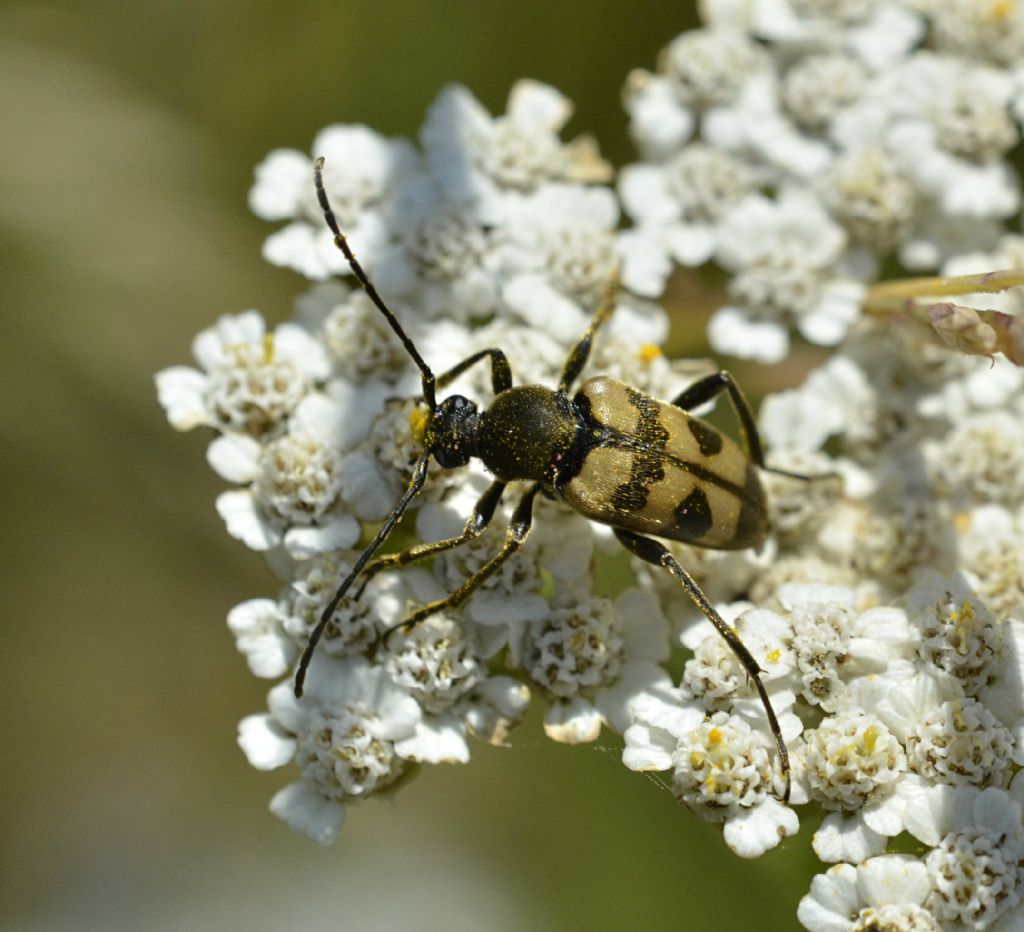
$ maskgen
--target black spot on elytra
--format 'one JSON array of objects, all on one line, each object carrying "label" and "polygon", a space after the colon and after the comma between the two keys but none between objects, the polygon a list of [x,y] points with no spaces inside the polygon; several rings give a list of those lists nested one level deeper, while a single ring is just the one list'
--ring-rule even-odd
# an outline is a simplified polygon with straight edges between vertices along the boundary
[{"label": "black spot on elytra", "polygon": [[723,440],[720,434],[711,427],[696,419],[691,419],[688,423],[691,433],[696,441],[702,455],[706,457],[713,457],[721,452],[723,445]]},{"label": "black spot on elytra", "polygon": [[635,445],[632,450],[631,470],[629,480],[617,487],[611,498],[612,505],[617,511],[625,513],[637,513],[646,506],[650,487],[664,478],[664,470],[661,461],[669,436],[668,430],[661,424],[659,416],[660,405],[652,399],[633,389],[627,389],[627,397],[631,405],[637,409],[639,416],[634,435]]},{"label": "black spot on elytra", "polygon": [[689,495],[678,504],[674,512],[678,527],[686,531],[686,539],[697,541],[705,535],[711,529],[713,520],[710,504],[706,494],[698,485],[693,489]]}]

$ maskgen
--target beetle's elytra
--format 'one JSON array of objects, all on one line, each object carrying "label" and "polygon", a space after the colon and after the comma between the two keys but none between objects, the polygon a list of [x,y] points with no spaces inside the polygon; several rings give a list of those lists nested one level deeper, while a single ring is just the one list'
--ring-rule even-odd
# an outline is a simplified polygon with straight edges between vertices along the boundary
[{"label": "beetle's elytra", "polygon": [[677,407],[663,403],[607,376],[585,381],[573,401],[592,439],[584,444],[577,461],[556,480],[555,487],[565,501],[587,518],[628,530],[715,549],[738,549],[761,546],[768,531],[764,494],[755,466],[735,442]]},{"label": "beetle's elytra", "polygon": [[[501,550],[454,592],[413,612],[398,627],[407,629],[438,611],[458,607],[522,545],[530,531],[534,499],[540,493],[561,499],[587,518],[611,526],[621,543],[633,554],[672,573],[729,644],[757,689],[779,752],[786,801],[790,791],[790,768],[786,746],[755,659],[658,537],[710,548],[732,550],[760,546],[768,532],[768,518],[758,468],[767,468],[751,409],[737,385],[724,370],[697,381],[668,405],[610,377],[590,378],[570,397],[570,391],[587,362],[595,334],[611,314],[618,282],[611,281],[592,323],[568,356],[557,389],[538,385],[514,386],[506,355],[498,348],[483,349],[436,377],[369,280],[341,232],[324,188],[321,157],[313,169],[316,191],[326,221],[356,277],[420,370],[426,416],[422,451],[405,492],[337,590],[311,634],[296,673],[295,693],[301,697],[308,667],[325,626],[358,577],[362,581],[354,597],[379,570],[403,566],[475,539],[491,521],[508,482],[531,482],[515,509]],[[423,544],[370,561],[423,486],[431,456],[443,468],[458,468],[477,456],[495,477],[477,502],[463,532],[454,538]],[[495,397],[484,411],[464,396],[452,395],[438,403],[435,394],[468,368],[487,358]],[[687,411],[727,391],[738,417],[747,450]]]}]

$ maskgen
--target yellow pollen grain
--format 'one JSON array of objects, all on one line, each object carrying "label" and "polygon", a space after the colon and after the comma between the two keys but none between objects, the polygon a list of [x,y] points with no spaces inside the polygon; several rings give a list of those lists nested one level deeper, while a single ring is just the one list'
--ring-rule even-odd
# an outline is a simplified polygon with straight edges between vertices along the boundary
[{"label": "yellow pollen grain", "polygon": [[952,714],[953,722],[955,730],[962,733],[968,729],[968,725],[962,710],[962,703],[958,698],[951,701]]},{"label": "yellow pollen grain", "polygon": [[409,416],[409,423],[414,440],[421,446],[425,443],[427,430],[432,419],[432,414],[426,406],[422,404],[412,410]]},{"label": "yellow pollen grain", "polygon": [[771,663],[777,663],[781,658],[781,653],[780,649],[776,648],[767,653],[765,657],[766,662]]},{"label": "yellow pollen grain", "polygon": [[722,732],[717,728],[713,728],[709,731],[708,738],[708,743],[710,747],[716,747],[722,743],[723,739]]},{"label": "yellow pollen grain", "polygon": [[1006,19],[1012,16],[1015,10],[1015,5],[1014,0],[995,0],[990,9],[990,13],[994,19]]},{"label": "yellow pollen grain", "polygon": [[972,517],[970,512],[959,512],[953,516],[953,525],[955,530],[961,534],[965,534],[970,528],[972,521]]},{"label": "yellow pollen grain", "polygon": [[263,341],[263,349],[264,363],[268,365],[274,362],[275,350],[274,339],[273,334],[264,334]]},{"label": "yellow pollen grain", "polygon": [[863,735],[863,745],[865,753],[869,755],[874,753],[880,733],[879,729],[875,724],[867,728]]},{"label": "yellow pollen grain", "polygon": [[650,363],[662,356],[663,353],[660,347],[654,344],[644,344],[639,349],[638,353],[640,360],[644,363]]},{"label": "yellow pollen grain", "polygon": [[972,603],[966,602],[961,606],[959,611],[951,610],[949,616],[956,629],[955,633],[956,641],[955,650],[962,656],[967,654],[969,650],[969,631],[976,618]]}]

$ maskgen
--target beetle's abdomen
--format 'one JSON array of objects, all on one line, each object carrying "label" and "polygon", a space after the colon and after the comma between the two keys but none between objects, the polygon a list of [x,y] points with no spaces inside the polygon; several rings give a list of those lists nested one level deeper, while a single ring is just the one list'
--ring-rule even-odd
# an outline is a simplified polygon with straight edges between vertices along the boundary
[{"label": "beetle's abdomen", "polygon": [[763,489],[755,466],[737,444],[706,423],[669,404],[663,403],[614,379],[604,377],[587,380],[574,398],[574,407],[587,426],[594,443],[581,452],[574,473],[556,487],[567,503],[590,519],[640,533],[688,542],[702,547],[720,549],[741,549],[762,544],[768,530]]}]

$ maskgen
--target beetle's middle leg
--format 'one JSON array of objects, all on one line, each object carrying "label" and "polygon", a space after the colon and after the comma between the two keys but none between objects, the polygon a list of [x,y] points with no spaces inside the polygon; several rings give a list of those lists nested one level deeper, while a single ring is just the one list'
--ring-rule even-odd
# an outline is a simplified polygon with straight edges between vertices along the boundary
[{"label": "beetle's middle leg", "polygon": [[765,710],[769,724],[779,752],[782,772],[785,780],[783,802],[788,802],[791,782],[790,765],[788,753],[778,720],[760,676],[761,670],[757,662],[734,630],[723,619],[694,580],[672,555],[664,545],[659,542],[623,529],[615,528],[614,532],[621,543],[631,552],[645,561],[668,569],[680,582],[693,600],[726,641],[754,684]]},{"label": "beetle's middle leg", "polygon": [[500,551],[457,589],[444,598],[429,603],[416,610],[401,622],[385,632],[384,637],[399,629],[408,631],[421,621],[440,611],[459,607],[524,544],[532,527],[532,512],[534,500],[542,488],[541,483],[535,483],[526,492],[512,515],[504,543]]},{"label": "beetle's middle leg", "polygon": [[760,468],[766,471],[796,479],[807,481],[822,478],[770,467],[766,465],[761,437],[750,405],[739,386],[728,371],[720,370],[701,379],[691,385],[672,401],[673,405],[689,412],[693,408],[711,400],[716,397],[723,391],[727,391],[731,402],[739,420],[741,432],[749,457]]}]

